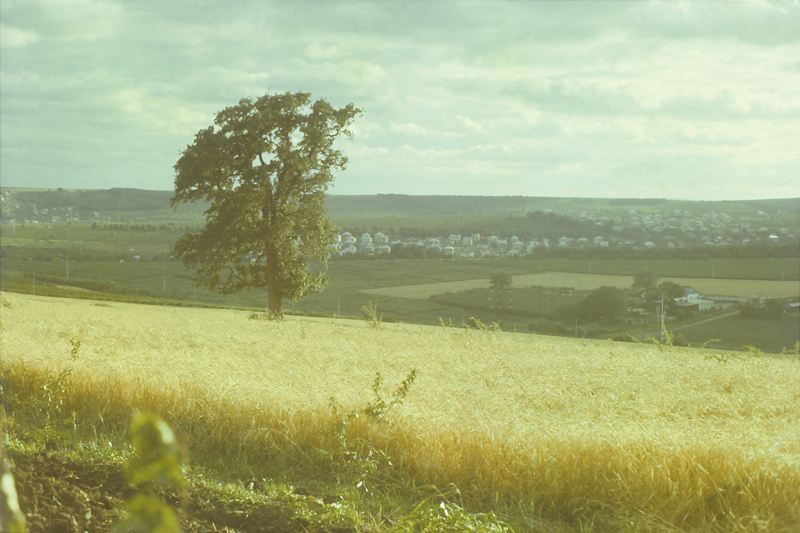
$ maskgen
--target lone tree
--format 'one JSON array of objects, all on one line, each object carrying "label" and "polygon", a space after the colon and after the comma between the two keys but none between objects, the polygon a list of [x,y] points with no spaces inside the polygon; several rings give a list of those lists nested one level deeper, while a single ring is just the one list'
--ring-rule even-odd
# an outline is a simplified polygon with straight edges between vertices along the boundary
[{"label": "lone tree", "polygon": [[268,291],[268,309],[273,316],[282,317],[284,298],[294,300],[322,290],[327,280],[325,270],[336,231],[327,215],[324,199],[335,170],[345,170],[348,159],[332,146],[338,136],[353,137],[348,128],[361,111],[351,104],[337,110],[323,99],[311,103],[310,94],[298,92],[263,96],[254,101],[248,98],[217,113],[213,126],[200,130],[175,165],[175,191],[170,203],[175,210],[181,202],[205,201],[210,205],[205,212],[206,226],[200,232],[188,232],[179,238],[173,248],[189,269],[196,269],[195,280],[199,285],[227,295],[247,288],[267,287]]}]

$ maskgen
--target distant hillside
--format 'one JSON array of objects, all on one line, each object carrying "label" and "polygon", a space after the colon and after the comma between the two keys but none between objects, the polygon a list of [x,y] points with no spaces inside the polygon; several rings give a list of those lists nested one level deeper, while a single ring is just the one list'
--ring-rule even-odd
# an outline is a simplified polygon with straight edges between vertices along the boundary
[{"label": "distant hillside", "polygon": [[327,202],[332,217],[363,217],[457,215],[523,215],[530,212],[550,210],[563,213],[576,212],[619,214],[634,210],[640,213],[661,213],[678,209],[698,214],[712,211],[729,214],[764,211],[770,213],[775,213],[781,210],[791,213],[800,213],[800,198],[735,201],[698,201],[626,198],[616,199],[596,198],[540,197],[516,196],[422,196],[391,194],[381,194],[372,196],[329,196]]},{"label": "distant hillside", "polygon": [[[773,213],[783,210],[791,216],[800,212],[800,198],[738,201],[689,201],[654,199],[560,198],[554,197],[496,196],[423,196],[388,194],[373,195],[331,195],[326,201],[332,218],[365,218],[388,217],[501,215],[523,215],[530,212],[550,210],[558,212],[625,214],[631,209],[641,213],[662,213],[675,210],[688,211],[697,214],[712,211],[731,214],[762,211]],[[3,192],[2,215],[4,220],[37,220],[41,222],[62,221],[68,214],[82,221],[97,219],[115,222],[136,222],[201,221],[205,204],[182,204],[176,212],[168,205],[173,192],[134,189],[82,190],[5,188]]]}]

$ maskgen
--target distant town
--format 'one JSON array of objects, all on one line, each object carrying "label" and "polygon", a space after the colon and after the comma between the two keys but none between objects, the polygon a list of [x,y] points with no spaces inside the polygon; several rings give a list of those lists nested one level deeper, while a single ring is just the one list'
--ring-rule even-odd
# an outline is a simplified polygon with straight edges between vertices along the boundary
[{"label": "distant town", "polygon": [[[567,210],[559,211],[544,209],[515,214],[516,219],[525,221],[514,226],[524,228],[520,233],[512,234],[454,231],[439,236],[433,231],[384,228],[380,231],[343,231],[332,246],[335,257],[368,257],[477,258],[508,258],[523,257],[547,250],[612,249],[638,250],[761,245],[798,244],[796,213],[788,214],[785,210],[726,213],[711,211],[699,213],[688,210],[675,209],[657,213],[621,209],[614,213]],[[49,202],[47,206],[18,198],[14,191],[4,190],[0,192],[0,226],[12,231],[18,226],[45,226],[57,224],[88,224],[99,229],[125,226],[129,229],[154,230],[147,223],[131,224],[121,219],[117,211],[108,212],[102,203],[91,205],[69,205],[64,202],[69,196],[51,191],[49,198],[64,198],[57,203]],[[191,226],[187,221],[180,221],[183,228]],[[162,218],[157,227],[166,228]]]},{"label": "distant town", "polygon": [[642,214],[630,209],[626,216],[608,216],[584,212],[578,213],[571,211],[560,213],[547,210],[528,213],[535,233],[536,222],[551,222],[555,219],[576,223],[560,237],[541,237],[469,234],[453,234],[420,238],[386,234],[382,232],[354,234],[347,231],[339,235],[334,247],[340,256],[388,255],[400,249],[409,249],[435,256],[458,258],[510,258],[530,255],[541,249],[625,248],[646,250],[659,247],[672,249],[702,246],[719,247],[733,245],[798,243],[796,232],[779,225],[788,218],[785,211],[770,213],[761,211],[733,216],[712,211],[700,214],[677,210],[660,214]]}]

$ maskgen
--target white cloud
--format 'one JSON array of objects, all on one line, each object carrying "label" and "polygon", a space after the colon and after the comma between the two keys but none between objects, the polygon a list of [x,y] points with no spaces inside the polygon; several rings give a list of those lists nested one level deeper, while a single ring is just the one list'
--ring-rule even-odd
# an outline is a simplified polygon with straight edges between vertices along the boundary
[{"label": "white cloud", "polygon": [[0,46],[4,48],[23,48],[36,43],[40,40],[40,36],[35,31],[21,29],[13,26],[4,25],[0,25]]},{"label": "white cloud", "polygon": [[391,132],[407,135],[424,137],[438,135],[437,132],[413,123],[405,123],[403,124],[391,124],[390,128]]},{"label": "white cloud", "polygon": [[168,98],[156,96],[146,89],[124,89],[113,95],[110,101],[122,111],[128,122],[132,124],[144,134],[154,131],[174,135],[186,136],[192,135],[202,128],[212,124],[213,117]]},{"label": "white cloud", "polygon": [[[289,7],[279,3],[192,1],[31,0],[2,2],[2,36],[3,180],[31,168],[54,179],[109,180],[121,166],[137,169],[146,160],[147,183],[161,183],[171,172],[172,157],[220,110],[242,98],[283,91],[308,91],[339,106],[352,102],[365,112],[353,125],[354,141],[340,146],[350,158],[349,170],[337,178],[350,192],[463,193],[536,193],[546,189],[552,194],[647,195],[648,182],[658,191],[697,193],[697,175],[714,184],[757,174],[777,186],[795,180],[800,138],[800,41],[798,4],[619,2],[552,2],[390,3],[366,2],[302,3]],[[43,159],[35,153],[55,154],[81,171],[43,171]],[[93,169],[77,161],[75,138]],[[721,195],[737,187],[708,187],[706,194]],[[366,184],[349,190],[347,182]]]},{"label": "white cloud", "polygon": [[92,41],[110,39],[117,36],[123,27],[124,12],[122,6],[116,2],[108,0],[40,0],[37,4],[39,18],[38,23],[46,31],[45,35],[49,38],[64,41]]},{"label": "white cloud", "polygon": [[474,134],[482,134],[486,133],[486,128],[481,124],[465,116],[459,114],[454,117],[454,122],[456,127],[463,131]]}]

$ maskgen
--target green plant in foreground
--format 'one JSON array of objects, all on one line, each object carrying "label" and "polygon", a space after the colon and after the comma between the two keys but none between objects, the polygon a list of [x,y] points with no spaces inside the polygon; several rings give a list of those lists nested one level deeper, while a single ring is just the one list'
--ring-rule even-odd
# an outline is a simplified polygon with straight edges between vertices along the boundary
[{"label": "green plant in foreground", "polygon": [[126,501],[126,517],[114,528],[113,533],[175,533],[180,531],[179,521],[175,513],[156,496],[152,494],[153,485],[160,485],[177,489],[183,488],[184,480],[180,465],[179,452],[175,438],[169,426],[156,415],[149,413],[137,413],[131,423],[130,430],[134,447],[134,451],[125,468],[126,476],[131,485],[145,490]]}]

